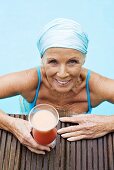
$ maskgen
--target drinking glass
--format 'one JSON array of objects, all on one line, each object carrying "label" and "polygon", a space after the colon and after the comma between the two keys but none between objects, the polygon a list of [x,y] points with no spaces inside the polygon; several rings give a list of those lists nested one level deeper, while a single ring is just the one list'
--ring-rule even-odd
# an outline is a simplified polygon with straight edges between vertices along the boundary
[{"label": "drinking glass", "polygon": [[32,128],[32,133],[33,137],[38,143],[43,145],[47,145],[55,141],[57,135],[57,131],[56,127],[58,123],[59,119],[59,115],[57,110],[51,105],[47,104],[41,104],[37,105],[31,110],[29,115],[28,118],[29,121]]}]

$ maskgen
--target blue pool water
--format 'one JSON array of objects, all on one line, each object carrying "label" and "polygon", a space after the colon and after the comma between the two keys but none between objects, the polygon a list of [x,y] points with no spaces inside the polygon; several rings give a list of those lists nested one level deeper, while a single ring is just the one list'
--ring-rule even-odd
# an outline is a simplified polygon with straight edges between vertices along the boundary
[{"label": "blue pool water", "polygon": [[[84,66],[109,78],[114,79],[114,55],[113,53],[114,45],[113,41],[114,37],[114,9],[113,11],[114,2],[113,0],[87,1],[89,0],[81,1],[83,0],[78,1],[72,0],[68,1],[64,0],[55,2],[51,0],[46,1],[42,0],[39,5],[39,1],[36,0],[32,1],[7,1],[1,1],[0,6],[0,75],[8,74],[12,72],[20,71],[26,69],[37,66],[41,63],[38,51],[36,45],[38,34],[40,30],[46,23],[55,18],[60,17],[70,18],[75,20],[79,22],[85,29],[88,34],[89,38],[89,45],[87,58]],[[9,113],[19,113],[19,104],[18,100],[19,96],[14,97],[0,100],[0,108]],[[94,109],[92,113],[99,114],[114,114],[114,105],[106,102]]]}]

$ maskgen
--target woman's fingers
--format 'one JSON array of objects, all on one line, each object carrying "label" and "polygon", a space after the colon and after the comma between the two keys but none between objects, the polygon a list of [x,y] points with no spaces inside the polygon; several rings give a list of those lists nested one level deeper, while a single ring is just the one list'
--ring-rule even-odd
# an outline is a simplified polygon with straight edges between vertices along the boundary
[{"label": "woman's fingers", "polygon": [[75,137],[83,135],[83,131],[79,131],[75,132],[67,133],[60,135],[64,138],[68,138]]},{"label": "woman's fingers", "polygon": [[37,143],[31,135],[30,133],[29,137],[25,138],[26,142],[25,145],[26,145],[35,149],[38,149],[44,151],[42,150],[49,151],[50,151],[50,147],[48,146],[41,145]]},{"label": "woman's fingers", "polygon": [[81,136],[71,137],[66,140],[73,142],[71,141],[75,141],[85,139],[87,138],[86,135],[79,135]]},{"label": "woman's fingers", "polygon": [[34,149],[28,146],[27,147],[28,149],[33,152],[39,154],[43,154],[44,156],[45,152],[43,151]]},{"label": "woman's fingers", "polygon": [[73,125],[75,126],[71,126],[59,129],[57,132],[58,132],[58,134],[66,133],[67,132],[71,132],[78,131],[84,129],[84,125]]},{"label": "woman's fingers", "polygon": [[72,117],[61,117],[59,120],[62,122],[67,122],[74,123],[78,123],[82,122],[85,115],[86,114],[79,114],[81,115],[77,115]]},{"label": "woman's fingers", "polygon": [[37,143],[34,139],[30,132],[31,132],[31,127],[29,123],[25,120],[17,118],[14,124],[14,129],[13,133],[18,139],[22,144],[28,147],[30,148],[28,149],[32,148],[31,152],[32,151],[38,151],[38,154],[40,150],[42,154],[43,153],[46,151],[50,151],[50,147],[48,146],[44,146]]},{"label": "woman's fingers", "polygon": [[108,117],[104,116],[92,115],[87,115],[81,114],[83,115],[77,115],[73,117],[66,117],[60,118],[60,121],[65,122],[77,123],[80,125],[76,125],[63,128],[59,129],[58,132],[63,138],[67,138],[68,141],[74,141],[84,139],[91,139],[95,138],[100,137],[108,133],[110,131],[106,128],[108,120],[110,124],[110,118],[108,119]]},{"label": "woman's fingers", "polygon": [[53,142],[47,145],[48,146],[53,149],[56,145],[56,138]]}]

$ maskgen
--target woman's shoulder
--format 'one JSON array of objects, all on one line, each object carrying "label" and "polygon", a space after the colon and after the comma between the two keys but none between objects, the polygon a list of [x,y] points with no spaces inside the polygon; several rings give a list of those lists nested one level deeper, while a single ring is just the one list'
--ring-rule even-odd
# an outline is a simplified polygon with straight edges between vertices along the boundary
[{"label": "woman's shoulder", "polygon": [[83,68],[81,73],[85,79],[86,81],[87,75],[89,72],[90,71],[89,85],[90,90],[91,92],[95,92],[96,91],[94,90],[99,88],[99,84],[101,84],[101,81],[102,83],[104,77],[100,74],[96,72],[86,68]]},{"label": "woman's shoulder", "polygon": [[[105,100],[108,100],[109,99],[111,95],[109,94],[113,93],[114,90],[111,90],[114,84],[114,80],[111,79],[100,74],[93,71],[91,71],[89,83],[89,87],[92,99],[94,99],[94,101],[99,99],[100,101],[101,102]],[[84,73],[85,71],[87,75],[87,69],[84,69]]]},{"label": "woman's shoulder", "polygon": [[83,67],[81,71],[81,75],[85,77],[86,78],[88,73],[90,72],[90,81],[95,81],[103,77],[102,75],[96,72],[89,69]]},{"label": "woman's shoulder", "polygon": [[22,75],[23,81],[25,85],[29,88],[29,87],[34,89],[35,88],[37,87],[38,79],[37,68],[35,67],[36,68],[32,68],[24,70],[20,72],[20,75]]},{"label": "woman's shoulder", "polygon": [[0,86],[0,94],[1,92],[0,97],[2,98],[12,96],[16,96],[14,95],[20,94],[24,96],[28,91],[32,91],[37,85],[38,80],[37,75],[37,70],[34,68],[30,69],[29,69],[15,72],[0,76],[0,81],[2,82]]},{"label": "woman's shoulder", "polygon": [[21,95],[25,98],[30,102],[31,102],[34,97],[35,93],[38,83],[38,77],[37,68],[35,67],[33,68],[27,69],[19,72],[19,76],[21,76],[20,82],[21,80],[21,86],[20,91]]}]

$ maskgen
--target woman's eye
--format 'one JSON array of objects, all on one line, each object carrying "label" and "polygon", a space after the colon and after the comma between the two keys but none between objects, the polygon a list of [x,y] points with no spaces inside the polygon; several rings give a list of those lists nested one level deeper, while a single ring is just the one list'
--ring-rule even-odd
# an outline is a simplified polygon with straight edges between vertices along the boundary
[{"label": "woman's eye", "polygon": [[57,64],[57,61],[55,60],[51,60],[47,62],[50,64]]},{"label": "woman's eye", "polygon": [[71,60],[70,59],[69,64],[75,64],[80,63],[76,60]]}]

